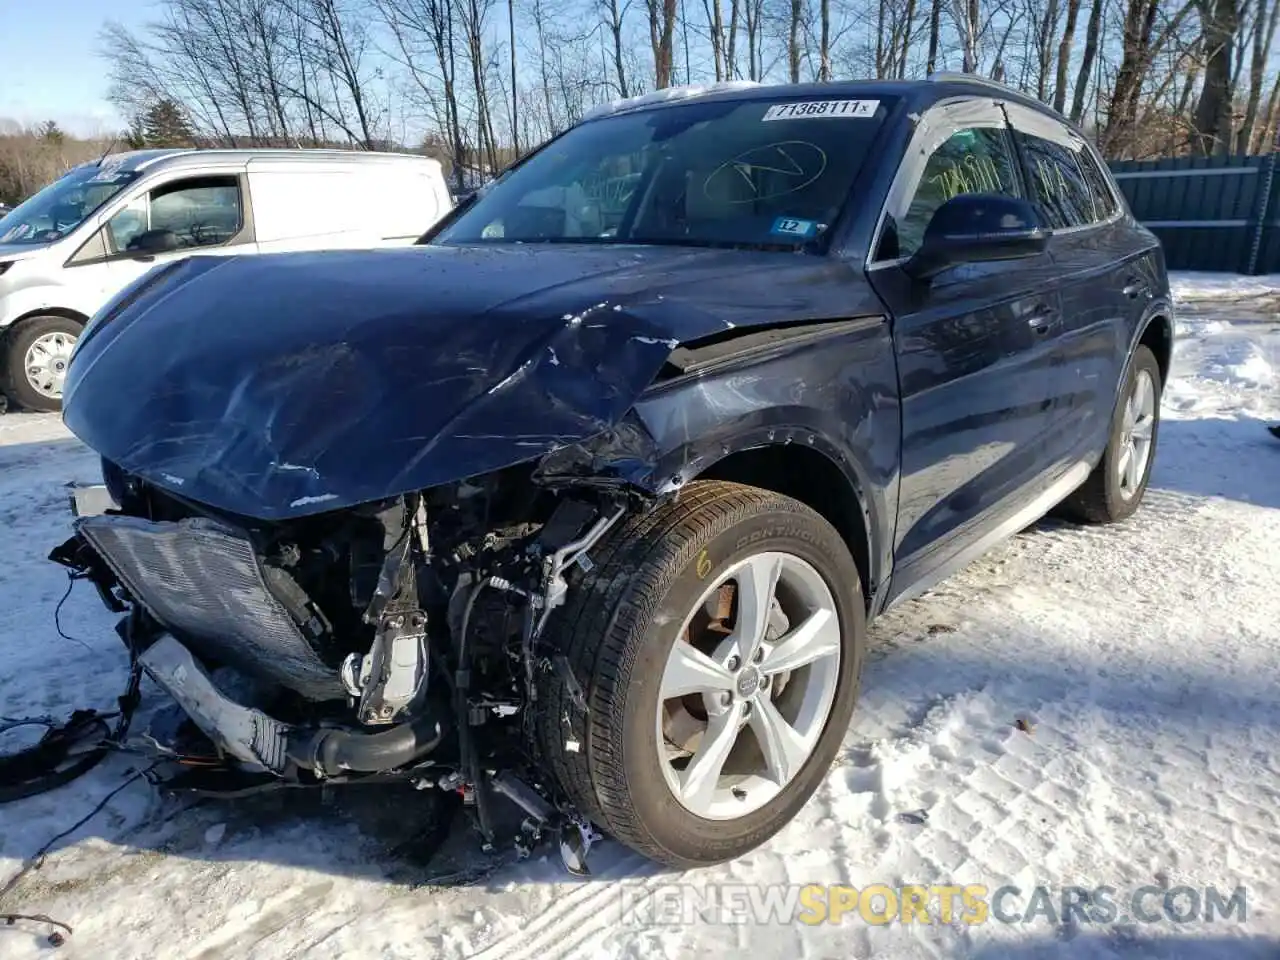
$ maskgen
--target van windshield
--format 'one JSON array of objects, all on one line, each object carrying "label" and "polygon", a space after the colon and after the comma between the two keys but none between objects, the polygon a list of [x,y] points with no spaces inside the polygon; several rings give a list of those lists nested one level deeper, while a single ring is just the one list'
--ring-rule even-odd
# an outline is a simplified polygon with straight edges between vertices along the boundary
[{"label": "van windshield", "polygon": [[440,244],[602,243],[748,247],[791,251],[824,246],[827,233],[843,206],[891,106],[890,98],[866,99],[828,94],[826,99],[771,98],[697,101],[607,117],[580,124],[498,179],[432,241]]},{"label": "van windshield", "polygon": [[139,176],[138,172],[121,170],[109,160],[100,166],[92,164],[75,168],[41,190],[0,219],[0,244],[37,244],[54,242],[67,235]]}]

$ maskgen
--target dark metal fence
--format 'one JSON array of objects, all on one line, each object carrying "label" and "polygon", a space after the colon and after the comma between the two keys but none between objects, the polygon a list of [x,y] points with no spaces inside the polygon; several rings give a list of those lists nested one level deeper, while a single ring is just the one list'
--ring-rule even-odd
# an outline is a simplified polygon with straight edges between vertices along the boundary
[{"label": "dark metal fence", "polygon": [[1280,177],[1276,177],[1275,155],[1206,158],[1180,158],[1149,161],[1113,161],[1110,166],[1136,217],[1162,239],[1169,269],[1235,272],[1250,274],[1280,273]]}]

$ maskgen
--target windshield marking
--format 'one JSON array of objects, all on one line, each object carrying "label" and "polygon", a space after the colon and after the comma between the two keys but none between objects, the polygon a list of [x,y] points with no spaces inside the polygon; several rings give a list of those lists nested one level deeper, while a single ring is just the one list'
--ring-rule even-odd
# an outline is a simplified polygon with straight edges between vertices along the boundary
[{"label": "windshield marking", "polygon": [[[735,172],[751,192],[751,196],[741,199],[725,199],[728,204],[746,204],[775,198],[802,190],[818,179],[826,170],[827,154],[815,144],[805,141],[792,140],[763,145],[744,152],[716,168],[704,181],[703,190],[708,197],[712,197],[712,184],[716,177],[723,173]],[[783,177],[791,178],[784,187],[762,192],[753,176],[755,172],[776,174]],[[791,147],[796,152],[803,152],[795,148],[804,148],[816,154],[817,169],[806,177],[806,169],[785,147]],[[758,163],[753,157],[767,152],[773,154],[773,159]]]}]

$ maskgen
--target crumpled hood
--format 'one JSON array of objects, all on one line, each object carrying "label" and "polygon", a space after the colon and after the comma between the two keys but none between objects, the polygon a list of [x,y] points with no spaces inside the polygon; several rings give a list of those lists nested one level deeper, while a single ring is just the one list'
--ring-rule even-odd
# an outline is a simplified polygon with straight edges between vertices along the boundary
[{"label": "crumpled hood", "polygon": [[[440,248],[193,258],[154,271],[95,318],[75,354],[64,392],[64,421],[79,438],[118,466],[172,492],[233,513],[265,519],[283,519],[354,505],[498,469],[591,437],[621,420],[679,342],[795,310],[786,289],[828,268],[820,258],[749,252],[593,247]],[[715,276],[777,273],[772,310],[767,295],[744,298]]]}]

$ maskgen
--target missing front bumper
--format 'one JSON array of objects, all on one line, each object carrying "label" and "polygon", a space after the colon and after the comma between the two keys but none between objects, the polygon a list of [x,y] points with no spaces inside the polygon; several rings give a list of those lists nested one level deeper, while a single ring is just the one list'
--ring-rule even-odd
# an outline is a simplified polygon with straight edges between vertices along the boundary
[{"label": "missing front bumper", "polygon": [[165,634],[144,651],[139,660],[142,667],[183,709],[214,744],[252,769],[282,774],[288,765],[288,727],[258,710],[243,706],[222,693],[193,655],[171,635]]}]

